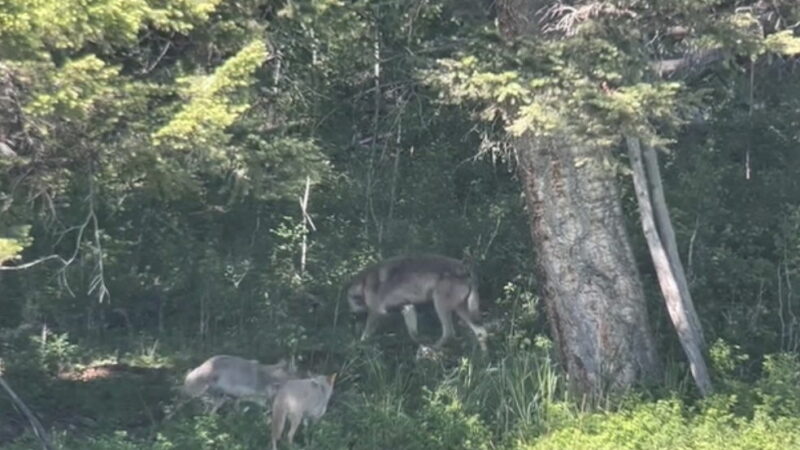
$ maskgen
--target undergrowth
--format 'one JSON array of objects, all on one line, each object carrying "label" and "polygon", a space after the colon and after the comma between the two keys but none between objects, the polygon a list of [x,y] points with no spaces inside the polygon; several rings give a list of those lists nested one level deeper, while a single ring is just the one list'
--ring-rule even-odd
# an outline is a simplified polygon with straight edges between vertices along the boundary
[{"label": "undergrowth", "polygon": [[[415,360],[412,352],[389,352],[374,344],[350,347],[346,359],[338,362],[341,375],[327,413],[320,422],[297,433],[296,448],[327,450],[340,449],[476,450],[603,449],[800,449],[800,360],[795,354],[774,354],[763,359],[761,375],[754,380],[741,378],[735,367],[747,359],[736,349],[717,342],[711,351],[719,391],[709,398],[694,401],[676,385],[663,394],[639,392],[612,399],[592,411],[579,409],[566,392],[548,341],[540,336],[520,350],[518,341],[508,340],[491,356],[451,349],[441,359]],[[51,438],[56,449],[263,449],[269,443],[268,413],[255,405],[240,411],[228,404],[215,417],[204,414],[198,401],[192,402],[167,421],[164,417],[180,399],[176,389],[184,373],[201,355],[168,356],[169,345],[137,344],[131,351],[86,361],[75,349],[79,347],[63,335],[44,343],[31,336],[5,348],[6,377],[51,429]],[[4,397],[0,401],[1,418],[21,430],[28,426]],[[25,450],[39,447],[32,433],[25,430],[3,448]]]}]

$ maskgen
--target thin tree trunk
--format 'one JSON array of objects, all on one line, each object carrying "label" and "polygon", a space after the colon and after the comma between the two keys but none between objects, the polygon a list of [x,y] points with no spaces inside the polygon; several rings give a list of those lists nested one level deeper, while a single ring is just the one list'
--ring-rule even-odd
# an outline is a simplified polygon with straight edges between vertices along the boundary
[{"label": "thin tree trunk", "polygon": [[679,288],[681,297],[693,329],[697,331],[700,350],[704,353],[707,347],[699,317],[696,312],[689,288],[685,271],[679,255],[677,244],[665,198],[657,154],[654,148],[650,145],[644,145],[642,151],[644,164],[654,210],[655,219],[658,232],[666,249],[669,260]]},{"label": "thin tree trunk", "polygon": [[618,189],[607,151],[577,143],[567,138],[543,141],[527,135],[515,141],[519,163],[518,169],[523,185],[533,238],[536,247],[538,277],[554,340],[575,392],[595,398],[611,390],[624,389],[652,378],[658,370],[654,341],[648,323],[643,290],[626,233]]},{"label": "thin tree trunk", "polygon": [[631,162],[635,190],[641,216],[641,221],[643,230],[670,317],[677,331],[680,341],[689,361],[692,374],[702,395],[707,395],[712,391],[712,387],[702,350],[702,334],[697,327],[697,321],[692,319],[691,314],[681,295],[681,291],[673,268],[656,226],[652,204],[648,187],[648,180],[642,160],[642,152],[638,138],[626,137],[626,141]]}]

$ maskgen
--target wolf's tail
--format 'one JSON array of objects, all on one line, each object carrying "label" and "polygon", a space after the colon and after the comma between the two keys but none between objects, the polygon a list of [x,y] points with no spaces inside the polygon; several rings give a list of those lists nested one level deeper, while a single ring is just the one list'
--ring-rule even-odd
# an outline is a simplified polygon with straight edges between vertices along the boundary
[{"label": "wolf's tail", "polygon": [[458,276],[464,280],[468,285],[469,289],[466,298],[468,313],[473,320],[479,319],[479,304],[478,279],[473,258],[468,256],[461,261],[461,272]]}]

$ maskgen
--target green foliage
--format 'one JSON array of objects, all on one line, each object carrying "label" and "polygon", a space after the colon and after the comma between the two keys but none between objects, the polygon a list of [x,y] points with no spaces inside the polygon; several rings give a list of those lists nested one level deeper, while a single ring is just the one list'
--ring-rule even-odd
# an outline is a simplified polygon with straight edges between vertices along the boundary
[{"label": "green foliage", "polygon": [[720,449],[783,449],[800,447],[800,439],[796,432],[800,419],[783,417],[775,421],[760,413],[751,419],[735,417],[724,410],[709,408],[696,415],[689,415],[680,401],[672,399],[638,406],[630,410],[584,418],[580,423],[555,432],[537,442],[516,447],[521,450],[570,448],[575,449],[648,449],[671,448]]},{"label": "green foliage", "polygon": [[788,30],[784,30],[777,33],[772,34],[766,37],[764,41],[764,47],[766,51],[789,56],[800,54],[800,38],[793,35],[792,31]]},{"label": "green foliage", "polygon": [[249,103],[239,90],[251,86],[254,72],[261,66],[268,55],[264,41],[257,40],[248,44],[239,52],[228,60],[211,75],[206,77],[191,77],[177,82],[187,86],[184,90],[189,102],[178,112],[171,121],[153,135],[154,145],[162,145],[181,151],[193,150],[201,152],[208,160],[215,162],[227,160],[227,155],[224,151],[224,147],[227,142],[226,129],[249,107]]},{"label": "green foliage", "polygon": [[41,367],[46,371],[53,373],[57,373],[62,371],[74,364],[75,360],[79,353],[79,348],[74,344],[69,342],[69,338],[67,333],[52,335],[44,333],[40,336],[33,336],[34,345],[38,348],[38,356]]},{"label": "green foliage", "polygon": [[441,388],[426,394],[425,403],[420,414],[415,420],[424,426],[416,432],[428,437],[418,448],[456,449],[467,448],[479,450],[489,449],[491,445],[490,432],[477,414],[471,414],[467,413],[455,390],[445,390]]},{"label": "green foliage", "polygon": [[800,417],[800,359],[797,354],[791,353],[780,353],[782,354],[766,355],[763,366],[765,374],[758,382],[756,390],[761,402],[761,407],[759,411],[772,416]]},{"label": "green foliage", "polygon": [[111,101],[116,90],[111,83],[119,74],[119,69],[107,66],[105,62],[94,55],[90,55],[76,60],[70,61],[61,68],[49,73],[49,78],[39,81],[40,85],[45,86],[48,92],[35,96],[27,106],[27,111],[34,117],[57,116],[63,120],[79,122],[88,120],[98,107],[100,102]]},{"label": "green foliage", "polygon": [[8,0],[0,8],[0,39],[4,56],[13,58],[42,57],[50,50],[77,50],[90,43],[113,46],[133,44],[141,28],[150,22],[159,29],[183,32],[189,31],[195,23],[206,19],[221,0],[182,0],[165,2],[161,0],[93,0],[89,1],[71,0],[21,0]]},{"label": "green foliage", "polygon": [[30,234],[31,225],[19,225],[6,228],[0,240],[0,266],[7,261],[15,260],[21,258],[20,253],[27,247],[31,245],[33,240]]},{"label": "green foliage", "polygon": [[737,345],[730,345],[719,339],[713,343],[709,349],[709,356],[711,365],[722,377],[733,377],[735,374],[735,370],[739,368],[744,362],[748,360],[748,356],[741,353],[741,348]]}]

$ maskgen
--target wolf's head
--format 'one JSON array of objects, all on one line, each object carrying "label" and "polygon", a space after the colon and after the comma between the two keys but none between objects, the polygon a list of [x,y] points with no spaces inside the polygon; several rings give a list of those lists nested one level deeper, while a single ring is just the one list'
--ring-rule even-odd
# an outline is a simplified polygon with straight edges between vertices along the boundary
[{"label": "wolf's head", "polygon": [[351,281],[347,289],[346,296],[352,313],[361,313],[367,311],[365,296],[365,281],[363,277],[358,277]]}]

